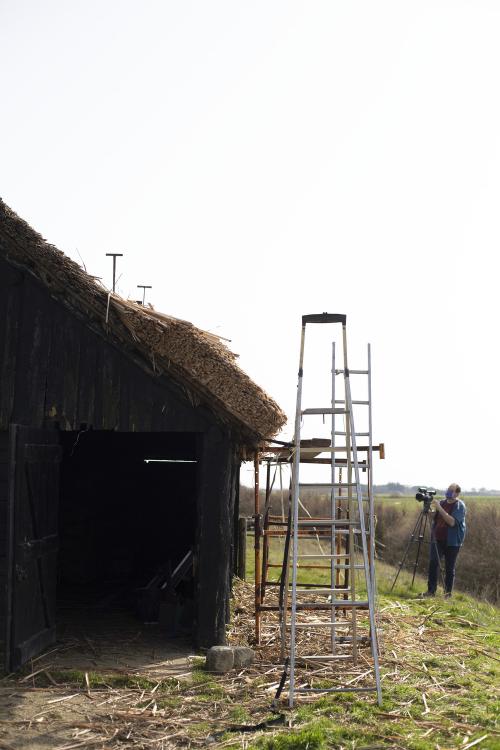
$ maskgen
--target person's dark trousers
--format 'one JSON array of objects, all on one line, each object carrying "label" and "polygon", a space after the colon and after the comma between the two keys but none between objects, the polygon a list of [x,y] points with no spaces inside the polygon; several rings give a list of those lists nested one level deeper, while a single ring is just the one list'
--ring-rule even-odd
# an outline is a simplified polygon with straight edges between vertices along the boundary
[{"label": "person's dark trousers", "polygon": [[430,558],[428,576],[428,589],[429,593],[434,594],[437,588],[439,565],[440,557],[444,556],[445,562],[445,593],[451,594],[455,576],[455,563],[460,547],[458,546],[448,546],[445,541],[431,541]]}]

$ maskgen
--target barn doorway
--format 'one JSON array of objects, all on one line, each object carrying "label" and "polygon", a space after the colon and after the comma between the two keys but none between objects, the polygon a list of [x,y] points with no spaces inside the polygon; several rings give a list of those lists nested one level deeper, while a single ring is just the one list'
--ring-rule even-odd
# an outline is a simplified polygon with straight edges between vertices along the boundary
[{"label": "barn doorway", "polygon": [[196,544],[197,520],[199,435],[192,433],[121,433],[89,430],[76,433],[60,433],[62,452],[59,505],[59,548],[57,564],[57,638],[119,640],[140,637],[147,631],[149,639],[189,638],[193,634],[195,605],[194,549]]}]

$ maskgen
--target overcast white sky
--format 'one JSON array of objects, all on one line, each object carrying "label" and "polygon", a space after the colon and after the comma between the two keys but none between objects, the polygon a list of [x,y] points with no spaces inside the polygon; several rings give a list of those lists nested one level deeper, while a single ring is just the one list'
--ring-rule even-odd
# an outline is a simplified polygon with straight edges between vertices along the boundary
[{"label": "overcast white sky", "polygon": [[[136,298],[136,284],[153,284],[149,298],[155,307],[231,339],[243,368],[279,402],[290,416],[288,438],[293,428],[301,314],[325,311],[347,313],[352,368],[362,366],[367,341],[372,344],[374,440],[386,443],[387,459],[376,464],[375,481],[500,488],[499,430],[498,253],[500,246],[500,4],[495,0],[344,1],[142,0],[0,0],[1,132],[0,195],[18,214],[76,261],[81,254],[88,271],[111,284],[109,252],[121,252],[119,292]],[[322,359],[316,350],[309,351],[312,370],[328,377],[330,350],[326,341]],[[308,405],[323,406],[326,398],[318,393]]]}]

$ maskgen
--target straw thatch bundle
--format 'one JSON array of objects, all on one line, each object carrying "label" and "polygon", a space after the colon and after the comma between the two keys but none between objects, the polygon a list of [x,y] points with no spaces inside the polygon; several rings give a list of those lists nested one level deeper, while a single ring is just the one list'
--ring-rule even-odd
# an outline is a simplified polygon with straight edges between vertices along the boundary
[{"label": "straw thatch bundle", "polygon": [[239,368],[235,361],[236,357],[218,337],[198,329],[192,324],[125,300],[107,291],[73,261],[56,248],[48,243],[0,200],[0,255],[13,265],[28,271],[42,283],[50,294],[93,328],[131,354],[157,375],[167,374],[185,389],[194,405],[203,403],[220,418],[232,424],[256,440],[262,437],[272,437],[285,423],[286,417],[277,404]]}]

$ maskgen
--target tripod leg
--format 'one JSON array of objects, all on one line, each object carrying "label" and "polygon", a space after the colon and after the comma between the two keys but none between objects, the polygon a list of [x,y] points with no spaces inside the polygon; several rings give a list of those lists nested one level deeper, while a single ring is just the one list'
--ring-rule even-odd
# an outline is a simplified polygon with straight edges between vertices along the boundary
[{"label": "tripod leg", "polygon": [[[413,573],[411,586],[413,587],[417,568],[420,555],[421,548],[425,533],[428,518],[428,514],[424,511],[422,511],[421,516],[421,522],[419,530],[417,551],[413,569]],[[422,520],[423,522],[423,529],[422,526]]]},{"label": "tripod leg", "polygon": [[398,569],[396,576],[392,584],[390,591],[392,591],[398,578],[402,568],[405,562],[411,545],[414,540],[417,529],[420,525],[422,521],[422,517],[423,513],[421,511],[411,534]]}]

